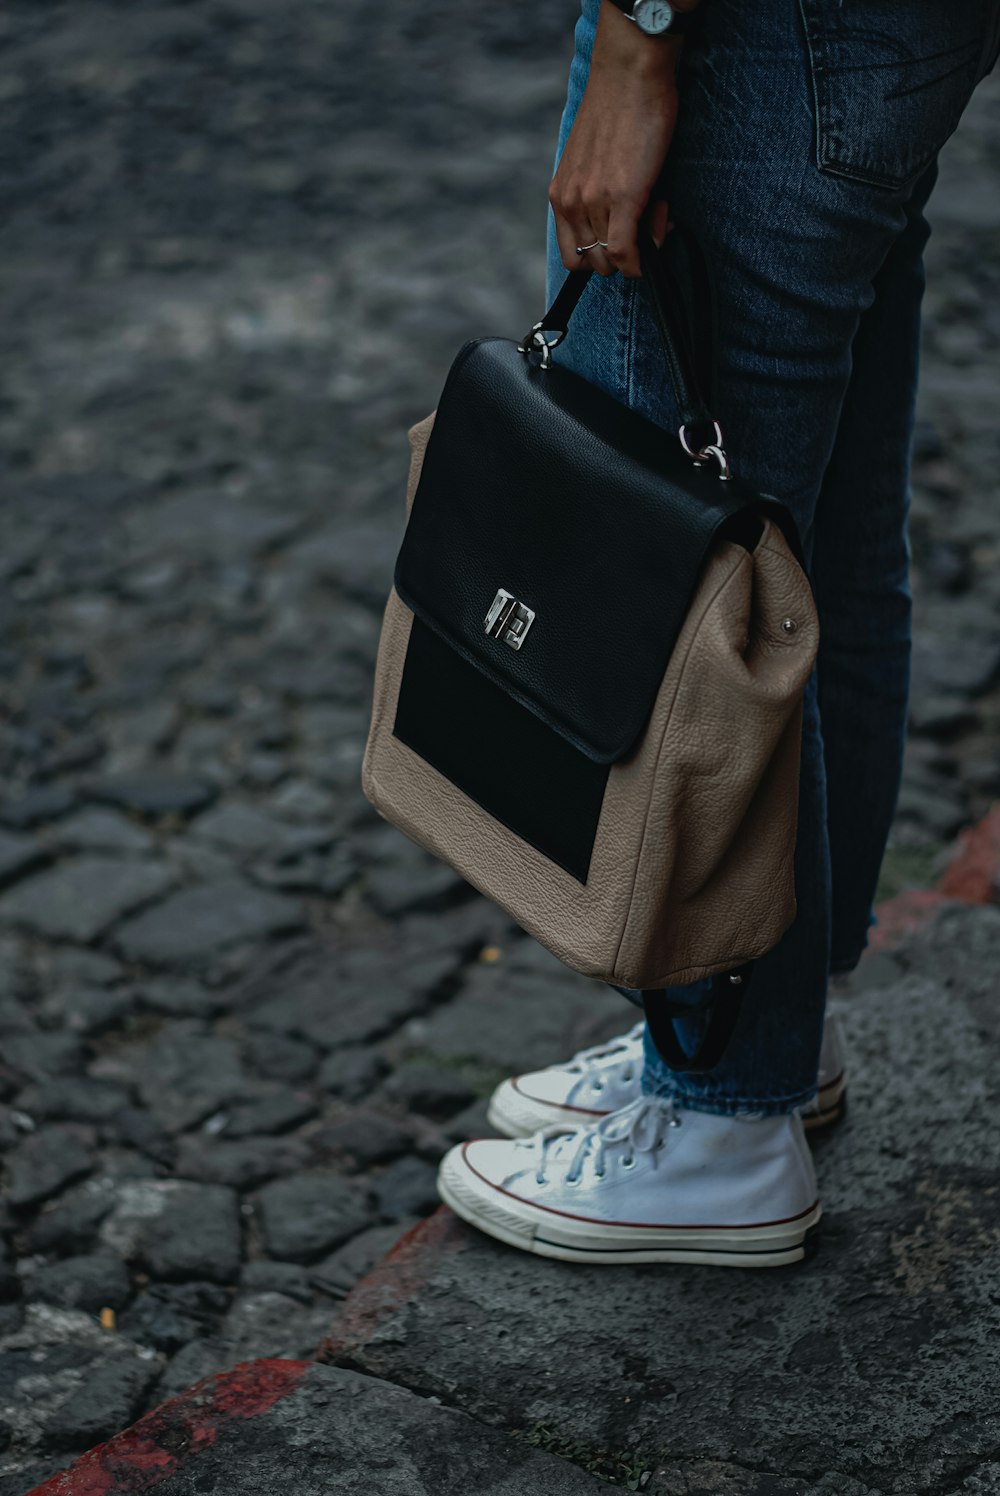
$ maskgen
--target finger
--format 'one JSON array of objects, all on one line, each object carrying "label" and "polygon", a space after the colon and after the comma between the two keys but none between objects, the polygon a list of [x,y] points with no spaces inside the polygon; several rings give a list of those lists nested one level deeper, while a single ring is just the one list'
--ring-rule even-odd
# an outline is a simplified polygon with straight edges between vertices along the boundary
[{"label": "finger", "polygon": [[597,247],[588,251],[584,257],[596,272],[604,277],[614,275],[618,268],[609,256],[606,247],[609,241],[608,224],[608,211],[606,207],[592,206],[589,210],[588,221],[592,228],[592,234],[580,243],[592,244],[597,240]]},{"label": "finger", "polygon": [[604,237],[608,240],[608,258],[624,276],[634,278],[642,275],[636,240],[636,233],[640,207],[634,202],[623,202],[612,207],[607,233]]},{"label": "finger", "polygon": [[567,270],[572,271],[580,268],[585,256],[577,254],[577,247],[591,243],[597,236],[584,234],[581,238],[581,229],[587,228],[587,216],[577,193],[568,199],[560,168],[550,183],[548,193],[561,260]]},{"label": "finger", "polygon": [[[557,210],[557,231],[563,263],[573,270],[584,265],[602,275],[614,275],[616,267],[609,261],[599,241],[606,239],[606,234],[599,233],[590,218],[577,213],[570,217],[562,216],[561,222],[565,229],[565,240],[559,232],[560,215]],[[584,249],[584,253],[577,254],[577,247]],[[566,252],[567,245],[569,249],[569,261]]]}]

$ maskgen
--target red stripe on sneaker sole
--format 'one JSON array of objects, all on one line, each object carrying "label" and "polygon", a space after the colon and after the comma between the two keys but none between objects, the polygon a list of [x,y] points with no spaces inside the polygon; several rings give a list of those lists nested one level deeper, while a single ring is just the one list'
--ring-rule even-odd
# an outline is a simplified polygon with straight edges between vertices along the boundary
[{"label": "red stripe on sneaker sole", "polygon": [[528,1101],[534,1104],[557,1109],[561,1111],[578,1115],[601,1117],[609,1115],[609,1111],[605,1109],[589,1109],[548,1101],[543,1098],[533,1096],[521,1088],[518,1083],[521,1077],[513,1077],[510,1081],[510,1086]]}]

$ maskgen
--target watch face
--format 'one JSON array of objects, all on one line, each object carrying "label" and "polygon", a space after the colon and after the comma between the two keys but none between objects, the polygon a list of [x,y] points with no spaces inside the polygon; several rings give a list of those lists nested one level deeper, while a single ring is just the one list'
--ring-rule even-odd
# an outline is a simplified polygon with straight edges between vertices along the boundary
[{"label": "watch face", "polygon": [[658,34],[668,30],[673,20],[674,12],[669,0],[636,0],[632,13],[633,18],[642,30],[650,34]]}]

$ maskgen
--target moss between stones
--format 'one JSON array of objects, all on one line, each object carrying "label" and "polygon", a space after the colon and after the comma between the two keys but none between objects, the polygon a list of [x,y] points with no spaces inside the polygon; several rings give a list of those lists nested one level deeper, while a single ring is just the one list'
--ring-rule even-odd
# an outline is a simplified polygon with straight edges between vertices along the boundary
[{"label": "moss between stones", "polygon": [[458,1054],[443,1054],[425,1047],[406,1049],[405,1063],[424,1063],[454,1072],[466,1083],[479,1099],[489,1097],[493,1091],[509,1074],[509,1070],[491,1065],[474,1056]]},{"label": "moss between stones", "polygon": [[926,843],[889,847],[884,856],[875,898],[877,904],[911,888],[927,888],[933,884],[942,847],[941,843]]},{"label": "moss between stones", "polygon": [[638,1453],[604,1450],[564,1435],[538,1422],[527,1430],[514,1430],[513,1435],[531,1446],[553,1454],[607,1481],[630,1491],[640,1491],[646,1486],[653,1472],[653,1466]]}]

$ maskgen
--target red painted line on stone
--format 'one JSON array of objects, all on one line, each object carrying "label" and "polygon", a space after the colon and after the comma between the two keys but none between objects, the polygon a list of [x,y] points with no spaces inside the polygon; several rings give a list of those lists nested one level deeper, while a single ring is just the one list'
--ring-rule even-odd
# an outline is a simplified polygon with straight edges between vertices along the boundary
[{"label": "red painted line on stone", "polygon": [[869,936],[868,948],[872,950],[892,949],[908,936],[915,933],[930,923],[941,907],[962,902],[949,897],[936,889],[916,889],[905,891],[879,904],[876,909],[877,921]]},{"label": "red painted line on stone", "polygon": [[261,1360],[244,1363],[201,1381],[161,1405],[131,1426],[82,1456],[26,1496],[135,1496],[158,1485],[214,1443],[222,1426],[236,1419],[247,1420],[261,1416],[296,1388],[313,1363],[308,1361]]},{"label": "red painted line on stone", "polygon": [[951,862],[936,886],[939,892],[967,903],[984,904],[996,902],[1000,892],[1000,804],[977,823],[960,833]]},{"label": "red painted line on stone", "polygon": [[962,831],[956,840],[948,866],[932,888],[906,890],[876,906],[877,923],[870,934],[869,947],[878,950],[891,949],[902,940],[929,924],[941,907],[950,904],[982,905],[1000,901],[1000,805],[996,805],[978,822]]},{"label": "red painted line on stone", "polygon": [[453,1213],[442,1204],[435,1213],[409,1230],[395,1246],[350,1292],[330,1334],[316,1350],[317,1360],[324,1362],[334,1361],[369,1339],[381,1324],[417,1295],[431,1278],[444,1254],[459,1251],[467,1244],[468,1236]]}]

